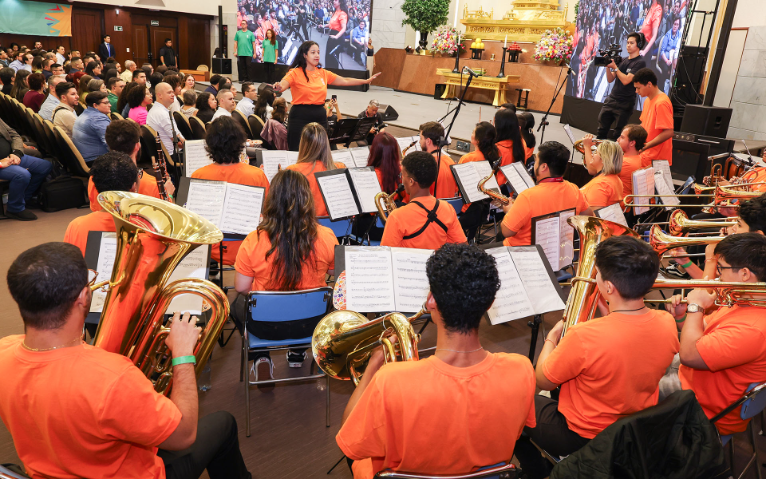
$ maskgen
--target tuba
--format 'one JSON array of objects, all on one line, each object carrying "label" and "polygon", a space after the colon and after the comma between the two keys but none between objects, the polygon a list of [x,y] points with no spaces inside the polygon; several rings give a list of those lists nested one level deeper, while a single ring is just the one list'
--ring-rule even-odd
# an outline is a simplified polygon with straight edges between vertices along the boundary
[{"label": "tuba", "polygon": [[203,298],[211,307],[212,315],[204,329],[194,352],[197,361],[195,373],[198,377],[206,364],[229,313],[229,304],[224,292],[212,282],[191,278],[184,279],[165,285],[176,266],[190,252],[200,245],[219,243],[222,239],[222,232],[207,220],[181,207],[159,199],[129,192],[110,191],[99,194],[98,199],[100,205],[113,216],[117,235],[117,250],[112,274],[98,327],[93,344],[103,349],[126,356],[153,382],[156,391],[168,395],[172,384],[171,354],[164,342],[169,330],[164,325],[164,315],[173,298],[182,294],[194,294]]},{"label": "tuba", "polygon": [[400,185],[393,193],[389,195],[382,191],[376,194],[374,198],[375,204],[378,210],[379,216],[384,223],[386,222],[388,214],[398,207],[397,206],[393,198],[402,191],[404,190],[404,185]]}]

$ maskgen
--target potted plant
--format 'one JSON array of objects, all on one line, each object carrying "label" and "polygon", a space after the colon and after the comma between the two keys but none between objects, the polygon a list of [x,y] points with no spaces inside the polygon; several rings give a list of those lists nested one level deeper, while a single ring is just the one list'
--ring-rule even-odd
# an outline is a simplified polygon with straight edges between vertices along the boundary
[{"label": "potted plant", "polygon": [[420,33],[420,39],[419,44],[421,49],[424,50],[428,48],[428,34],[447,22],[449,10],[450,0],[404,0],[401,8],[406,17],[402,22],[402,25],[408,25]]},{"label": "potted plant", "polygon": [[436,33],[433,42],[430,47],[431,52],[435,54],[448,55],[453,56],[466,50],[462,43],[458,43],[459,36],[462,36],[461,40],[464,39],[464,35],[459,32],[455,28],[443,26]]},{"label": "potted plant", "polygon": [[542,36],[536,47],[536,52],[533,58],[540,62],[550,62],[558,65],[570,61],[573,50],[573,38],[571,34],[562,28],[557,28],[554,30],[547,30]]}]

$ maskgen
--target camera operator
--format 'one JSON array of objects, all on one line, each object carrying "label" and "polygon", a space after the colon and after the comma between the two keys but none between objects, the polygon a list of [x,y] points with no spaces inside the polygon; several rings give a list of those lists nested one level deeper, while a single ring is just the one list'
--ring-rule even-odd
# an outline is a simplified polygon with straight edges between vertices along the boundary
[{"label": "camera operator", "polygon": [[627,123],[633,111],[636,101],[636,93],[633,83],[634,73],[647,66],[644,60],[640,55],[640,48],[644,42],[642,34],[634,32],[627,37],[627,50],[629,55],[627,59],[622,58],[618,67],[614,59],[606,66],[606,75],[608,82],[612,83],[617,80],[610,94],[605,101],[598,118],[599,126],[597,135],[598,139],[606,139],[615,120],[614,133],[608,138],[615,140]]}]

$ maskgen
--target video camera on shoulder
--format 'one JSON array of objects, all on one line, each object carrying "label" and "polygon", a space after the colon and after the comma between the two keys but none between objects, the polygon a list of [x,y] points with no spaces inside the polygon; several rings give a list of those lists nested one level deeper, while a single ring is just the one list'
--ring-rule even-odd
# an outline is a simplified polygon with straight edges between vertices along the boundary
[{"label": "video camera on shoulder", "polygon": [[622,59],[621,55],[622,49],[619,44],[611,44],[608,49],[603,50],[599,50],[599,54],[595,57],[594,62],[597,67],[604,67],[609,65],[613,60],[617,66],[621,63]]}]

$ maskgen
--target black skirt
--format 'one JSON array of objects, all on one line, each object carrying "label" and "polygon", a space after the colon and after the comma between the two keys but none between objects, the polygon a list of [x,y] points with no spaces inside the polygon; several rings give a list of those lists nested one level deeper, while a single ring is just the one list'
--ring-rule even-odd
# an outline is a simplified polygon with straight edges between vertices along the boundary
[{"label": "black skirt", "polygon": [[318,123],[327,131],[327,118],[326,111],[323,105],[311,105],[299,104],[291,106],[288,122],[287,135],[288,149],[291,151],[298,151],[299,147],[302,130],[308,124],[314,122]]}]

